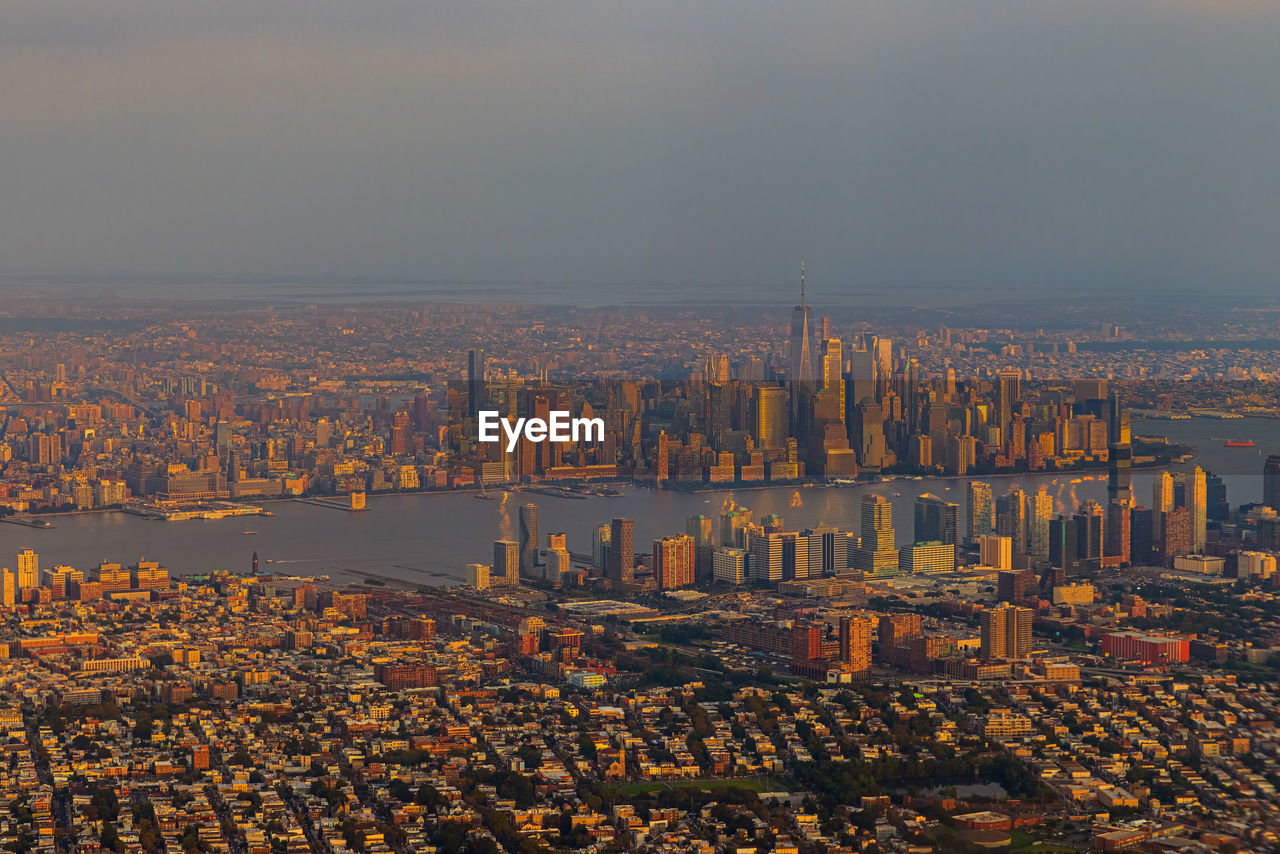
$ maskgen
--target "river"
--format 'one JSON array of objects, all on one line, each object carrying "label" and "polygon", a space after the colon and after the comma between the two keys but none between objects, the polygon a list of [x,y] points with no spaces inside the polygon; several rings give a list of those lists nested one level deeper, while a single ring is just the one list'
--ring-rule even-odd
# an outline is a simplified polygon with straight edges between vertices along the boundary
[{"label": "river", "polygon": [[[543,543],[547,532],[566,532],[571,551],[590,553],[592,525],[618,515],[634,519],[637,550],[645,551],[652,538],[684,530],[686,517],[699,512],[714,516],[732,501],[750,508],[754,518],[776,512],[791,530],[824,524],[857,529],[859,503],[864,493],[877,492],[892,500],[898,544],[910,542],[914,497],[929,491],[959,504],[965,524],[965,479],[930,478],[854,487],[784,487],[692,493],[626,487],[623,497],[573,500],[516,491],[500,501],[477,500],[471,493],[428,493],[369,497],[369,512],[352,513],[299,502],[279,501],[268,505],[275,516],[168,522],[152,521],[120,512],[49,516],[57,527],[44,530],[0,523],[0,555],[13,555],[28,545],[39,553],[41,567],[64,563],[84,570],[102,561],[132,563],[141,557],[162,562],[173,575],[199,574],[221,569],[247,573],[255,551],[260,556],[260,568],[292,575],[329,575],[336,581],[382,576],[415,583],[445,584],[462,578],[467,563],[491,561],[493,539],[518,537],[518,508],[523,502],[538,504]],[[1197,447],[1201,453],[1193,463],[1227,477],[1229,501],[1234,505],[1261,500],[1261,466],[1267,454],[1280,453],[1280,420],[1252,418],[1238,420],[1134,421],[1135,434],[1160,435]],[[1060,511],[1084,499],[1106,500],[1106,472],[988,477],[997,495],[1018,487],[1031,491],[1048,482]],[[1150,504],[1152,470],[1134,472],[1133,483],[1138,504]],[[1256,448],[1223,448],[1223,439],[1253,439]]]}]

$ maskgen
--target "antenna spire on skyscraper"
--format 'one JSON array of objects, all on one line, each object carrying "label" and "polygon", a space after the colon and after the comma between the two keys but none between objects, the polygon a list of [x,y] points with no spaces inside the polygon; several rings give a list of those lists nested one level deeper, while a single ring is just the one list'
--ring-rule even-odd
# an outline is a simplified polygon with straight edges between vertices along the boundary
[{"label": "antenna spire on skyscraper", "polygon": [[801,271],[801,298],[800,302],[801,306],[806,305],[805,298],[805,262],[802,260]]}]

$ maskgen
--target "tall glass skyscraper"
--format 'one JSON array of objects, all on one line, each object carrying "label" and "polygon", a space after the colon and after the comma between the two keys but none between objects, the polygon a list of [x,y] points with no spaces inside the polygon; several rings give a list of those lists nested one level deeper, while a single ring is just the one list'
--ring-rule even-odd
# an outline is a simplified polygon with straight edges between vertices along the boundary
[{"label": "tall glass skyscraper", "polygon": [[980,536],[992,533],[994,528],[994,502],[992,488],[990,484],[978,481],[971,481],[968,485],[967,491],[969,516],[967,534],[970,541],[975,543]]},{"label": "tall glass skyscraper", "polygon": [[610,547],[605,575],[616,584],[631,584],[634,579],[634,520],[614,517],[611,522]]},{"label": "tall glass skyscraper", "polygon": [[804,399],[815,391],[815,375],[813,361],[813,346],[809,315],[810,309],[805,300],[804,285],[804,269],[802,263],[801,280],[801,296],[800,303],[794,307],[791,320],[791,331],[789,343],[789,380],[791,388],[791,406],[793,435],[798,432]]}]

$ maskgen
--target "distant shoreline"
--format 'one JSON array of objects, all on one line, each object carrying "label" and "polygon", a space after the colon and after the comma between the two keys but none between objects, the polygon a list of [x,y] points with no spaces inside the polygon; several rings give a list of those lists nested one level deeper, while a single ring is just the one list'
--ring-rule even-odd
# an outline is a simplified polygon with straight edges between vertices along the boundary
[{"label": "distant shoreline", "polygon": [[[1036,477],[1072,478],[1086,475],[1093,480],[1105,480],[1106,466],[1092,466],[1087,468],[1073,469],[963,474],[893,475],[890,479],[843,484],[819,480],[796,480],[781,482],[720,483],[700,485],[655,487],[648,484],[631,484],[642,490],[690,494],[766,491],[773,489],[808,489],[829,490],[885,487],[904,482],[931,481],[971,481]],[[473,495],[480,493],[479,488],[464,487],[455,489],[440,489],[369,493],[368,498],[424,496]],[[67,511],[46,511],[11,515],[34,519],[40,518],[52,520],[63,517],[99,514],[126,513],[122,508],[96,508]],[[1198,449],[1193,448],[1186,459],[1167,463],[1137,464],[1132,466],[1133,470],[1159,470],[1185,465],[1198,457]],[[495,492],[519,493],[529,491],[530,495],[556,499],[560,496],[526,490],[527,485],[499,485],[486,487]],[[256,499],[244,503],[293,502],[316,506],[314,499],[334,499],[342,496],[306,496],[314,500],[301,500],[297,497]],[[172,521],[223,521],[194,519],[186,520],[148,519],[138,516],[145,521],[161,522]],[[250,515],[230,518],[249,519]],[[346,509],[334,503],[334,509]]]}]

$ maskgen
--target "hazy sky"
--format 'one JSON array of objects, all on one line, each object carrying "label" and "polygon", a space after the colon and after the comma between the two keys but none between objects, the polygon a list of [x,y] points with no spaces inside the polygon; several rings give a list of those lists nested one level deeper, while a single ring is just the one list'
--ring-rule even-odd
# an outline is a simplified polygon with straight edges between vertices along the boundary
[{"label": "hazy sky", "polygon": [[1156,288],[1280,292],[1280,8],[1273,0],[841,0],[625,0],[458,0],[0,0],[0,271],[66,274],[203,274],[592,282],[791,283],[802,258],[818,291],[866,285],[913,287]]}]

